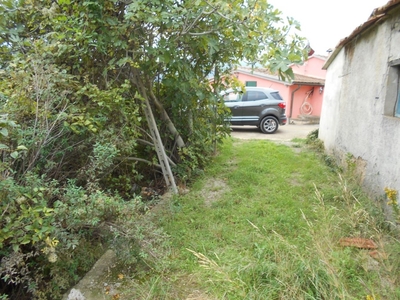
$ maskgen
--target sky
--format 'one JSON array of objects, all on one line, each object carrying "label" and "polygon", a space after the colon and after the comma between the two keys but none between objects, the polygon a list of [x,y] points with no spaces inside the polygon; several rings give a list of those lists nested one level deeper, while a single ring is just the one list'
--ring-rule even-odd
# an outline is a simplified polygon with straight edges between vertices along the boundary
[{"label": "sky", "polygon": [[384,5],[390,0],[268,0],[268,2],[281,11],[285,15],[291,17],[300,22],[301,26],[301,35],[308,39],[310,45],[318,55],[326,55],[329,48],[334,49],[340,40],[350,35],[353,30],[367,20],[374,9]]}]

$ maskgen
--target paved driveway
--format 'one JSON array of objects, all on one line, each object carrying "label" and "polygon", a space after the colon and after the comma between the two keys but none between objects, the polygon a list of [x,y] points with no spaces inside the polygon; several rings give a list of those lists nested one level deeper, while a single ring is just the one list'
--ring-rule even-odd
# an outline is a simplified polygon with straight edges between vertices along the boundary
[{"label": "paved driveway", "polygon": [[231,126],[232,131],[231,136],[236,138],[243,139],[264,139],[274,141],[290,141],[295,138],[306,138],[309,133],[314,130],[319,128],[319,124],[305,124],[298,123],[294,124],[288,124],[283,126],[279,126],[277,132],[273,134],[263,134],[257,127],[253,126]]}]

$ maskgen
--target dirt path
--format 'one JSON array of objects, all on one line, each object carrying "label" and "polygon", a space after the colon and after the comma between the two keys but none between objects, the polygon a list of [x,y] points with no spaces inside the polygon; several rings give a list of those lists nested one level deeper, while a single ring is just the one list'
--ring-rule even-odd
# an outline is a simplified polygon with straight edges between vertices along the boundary
[{"label": "dirt path", "polygon": [[263,134],[257,127],[253,126],[232,126],[231,129],[232,129],[231,136],[235,138],[244,139],[262,139],[274,141],[290,141],[295,138],[306,138],[309,133],[314,130],[319,128],[319,124],[306,124],[298,122],[295,122],[295,124],[280,126],[275,134]]}]

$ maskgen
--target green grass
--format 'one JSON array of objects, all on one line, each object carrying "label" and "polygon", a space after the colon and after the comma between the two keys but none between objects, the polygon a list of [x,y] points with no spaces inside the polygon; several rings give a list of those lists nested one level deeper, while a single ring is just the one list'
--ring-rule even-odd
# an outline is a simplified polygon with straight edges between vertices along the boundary
[{"label": "green grass", "polygon": [[[227,140],[220,150],[219,154],[205,171],[204,176],[192,184],[190,193],[169,200],[149,214],[169,236],[167,243],[155,251],[164,252],[164,257],[149,263],[151,270],[139,279],[134,273],[127,274],[120,299],[368,299],[400,299],[400,259],[398,255],[400,248],[398,232],[390,232],[377,206],[361,192],[357,186],[353,186],[323,163],[319,154],[307,149],[305,143],[298,143],[294,148],[265,141],[237,141]],[[379,246],[378,252],[388,258],[375,260],[371,258],[368,250],[339,247],[340,237],[360,237],[373,239]]]}]

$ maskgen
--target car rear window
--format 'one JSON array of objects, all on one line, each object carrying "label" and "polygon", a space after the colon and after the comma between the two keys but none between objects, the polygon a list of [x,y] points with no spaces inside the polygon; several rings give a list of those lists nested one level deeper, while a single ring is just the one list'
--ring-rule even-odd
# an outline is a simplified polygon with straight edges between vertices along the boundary
[{"label": "car rear window", "polygon": [[278,100],[282,100],[284,99],[280,96],[279,92],[271,92],[271,96],[275,99]]}]

